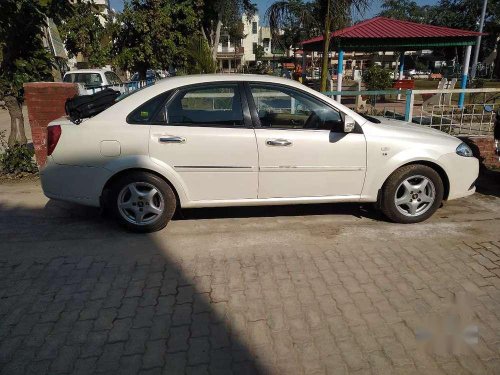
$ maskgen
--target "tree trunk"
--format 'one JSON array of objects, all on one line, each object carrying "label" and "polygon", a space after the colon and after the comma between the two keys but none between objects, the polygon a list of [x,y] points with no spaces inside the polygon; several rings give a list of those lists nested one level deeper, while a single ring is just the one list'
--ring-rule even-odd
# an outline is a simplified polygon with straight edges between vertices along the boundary
[{"label": "tree trunk", "polygon": [[147,70],[148,70],[146,65],[142,65],[138,67],[139,79],[139,80],[144,81],[147,79]]},{"label": "tree trunk", "polygon": [[496,55],[494,62],[493,73],[495,78],[499,78],[500,76],[500,38],[498,42],[497,41],[496,52],[497,50]]},{"label": "tree trunk", "polygon": [[17,99],[13,96],[4,96],[5,107],[6,106],[9,112],[11,119],[11,131],[8,140],[8,146],[13,147],[16,143],[23,145],[27,144],[27,139],[25,133],[24,123],[24,119],[21,107]]},{"label": "tree trunk", "polygon": [[331,4],[331,0],[327,0],[327,7],[325,17],[324,34],[323,32],[324,40],[322,61],[321,80],[320,91],[326,91],[327,89],[328,66],[329,60],[329,51],[330,37],[331,17],[330,12]]},{"label": "tree trunk", "polygon": [[222,24],[221,18],[222,16],[219,12],[218,16],[217,23],[214,40],[212,48],[212,57],[214,62],[218,61],[217,60],[217,51],[220,38],[220,35]]}]

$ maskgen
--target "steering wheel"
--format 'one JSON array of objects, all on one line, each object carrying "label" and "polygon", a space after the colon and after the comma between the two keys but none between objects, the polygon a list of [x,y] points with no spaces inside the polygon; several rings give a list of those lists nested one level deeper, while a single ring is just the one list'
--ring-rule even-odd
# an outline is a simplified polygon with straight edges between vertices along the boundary
[{"label": "steering wheel", "polygon": [[310,115],[304,124],[304,129],[315,129],[320,127],[318,125],[321,120],[319,116],[313,111],[312,110]]}]

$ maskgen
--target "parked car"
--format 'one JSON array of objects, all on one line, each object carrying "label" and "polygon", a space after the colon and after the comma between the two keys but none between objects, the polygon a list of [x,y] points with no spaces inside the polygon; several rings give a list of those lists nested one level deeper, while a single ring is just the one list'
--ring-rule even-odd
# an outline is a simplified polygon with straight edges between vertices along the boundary
[{"label": "parked car", "polygon": [[[146,72],[146,81],[154,81],[162,79],[161,75],[158,72],[151,69],[148,69]],[[138,72],[137,72],[133,74],[130,80],[131,82],[140,81],[140,76]]]},{"label": "parked car", "polygon": [[92,94],[100,90],[104,87],[110,87],[121,92],[125,92],[122,80],[113,71],[102,69],[81,69],[65,72],[63,79],[64,82],[76,83],[82,85],[83,89],[82,93],[88,94]]},{"label": "parked car", "polygon": [[195,75],[170,78],[131,94],[111,107],[77,126],[64,117],[52,122],[48,128],[48,157],[46,166],[41,170],[41,181],[46,197],[109,209],[121,224],[134,231],[147,232],[163,229],[177,209],[199,207],[295,204],[345,202],[374,202],[390,220],[401,223],[416,223],[429,218],[443,202],[474,194],[479,164],[468,146],[458,139],[439,131],[394,120],[371,121],[330,98],[295,81],[276,77],[255,75]]}]

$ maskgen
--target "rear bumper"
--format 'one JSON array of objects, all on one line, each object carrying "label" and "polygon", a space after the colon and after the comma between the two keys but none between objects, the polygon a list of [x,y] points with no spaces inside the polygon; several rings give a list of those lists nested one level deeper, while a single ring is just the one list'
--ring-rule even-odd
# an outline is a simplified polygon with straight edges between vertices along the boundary
[{"label": "rear bumper", "polygon": [[450,200],[468,196],[474,194],[476,189],[474,184],[478,177],[479,173],[479,162],[477,158],[473,157],[464,157],[460,156],[455,153],[451,153],[442,156],[439,160],[440,164],[445,166],[446,172],[448,176],[450,187],[448,198]]},{"label": "rear bumper", "polygon": [[45,166],[41,169],[40,173],[42,188],[44,193],[48,198],[77,203],[85,205],[99,207],[100,205],[100,197],[105,184],[111,176],[110,171],[103,168],[96,167],[74,166],[56,164],[50,156]]}]

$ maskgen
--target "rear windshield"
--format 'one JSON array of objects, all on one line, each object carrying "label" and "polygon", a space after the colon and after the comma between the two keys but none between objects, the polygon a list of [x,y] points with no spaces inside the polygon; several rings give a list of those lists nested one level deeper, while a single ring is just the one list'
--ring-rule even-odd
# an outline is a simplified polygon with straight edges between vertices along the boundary
[{"label": "rear windshield", "polygon": [[97,73],[67,73],[62,81],[66,82],[75,83],[80,83],[85,85],[86,86],[101,86],[102,82],[101,74]]}]

